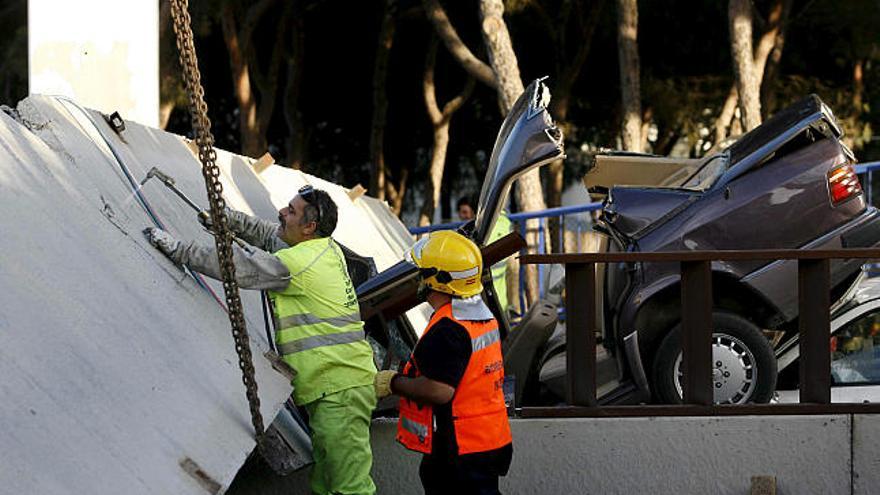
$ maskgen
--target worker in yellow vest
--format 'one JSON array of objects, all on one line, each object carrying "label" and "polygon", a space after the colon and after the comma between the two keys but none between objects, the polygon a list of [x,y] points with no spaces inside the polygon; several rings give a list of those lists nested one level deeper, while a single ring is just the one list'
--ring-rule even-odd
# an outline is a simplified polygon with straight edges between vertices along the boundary
[{"label": "worker in yellow vest", "polygon": [[376,374],[376,393],[379,398],[392,394],[400,395],[397,440],[406,448],[424,454],[418,471],[426,495],[471,494],[499,494],[499,477],[507,474],[512,457],[512,437],[502,390],[504,374],[498,324],[481,297],[482,258],[478,247],[464,236],[452,231],[437,231],[418,241],[409,253],[410,260],[422,271],[422,291],[434,312],[426,329],[416,344],[401,373],[388,369]]},{"label": "worker in yellow vest", "polygon": [[[508,297],[507,278],[506,274],[507,270],[507,260],[502,260],[492,266],[491,270],[493,285],[498,300],[499,306],[502,310],[507,311],[509,302]],[[490,244],[507,235],[511,232],[512,224],[506,212],[502,211],[497,220],[485,244]],[[458,215],[461,220],[467,221],[474,220],[476,213],[475,202],[468,196],[461,197],[457,204],[457,209]]]},{"label": "worker in yellow vest", "polygon": [[[365,338],[357,297],[340,246],[330,237],[337,224],[337,207],[327,192],[306,186],[279,213],[279,225],[230,210],[226,212],[230,229],[250,245],[233,245],[233,257],[236,268],[236,277],[241,287],[267,290],[273,303],[276,326],[275,342],[282,359],[295,371],[293,400],[308,411],[312,436],[314,464],[310,479],[311,490],[317,494],[375,494],[375,486],[370,476],[372,457],[369,436],[371,414],[376,404],[374,381],[376,370],[371,347]],[[148,228],[144,232],[150,242],[173,261],[214,278],[221,278],[215,247],[177,241],[162,229]]]}]

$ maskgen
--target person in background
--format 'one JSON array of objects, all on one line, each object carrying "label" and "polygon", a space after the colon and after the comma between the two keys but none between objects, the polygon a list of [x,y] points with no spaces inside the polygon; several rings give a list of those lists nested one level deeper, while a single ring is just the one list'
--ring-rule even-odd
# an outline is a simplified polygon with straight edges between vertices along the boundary
[{"label": "person in background", "polygon": [[[314,464],[310,479],[311,491],[316,494],[374,494],[376,489],[370,475],[372,459],[369,431],[372,412],[376,404],[374,381],[376,370],[371,345],[366,341],[358,302],[341,247],[331,236],[337,225],[337,206],[327,192],[305,185],[279,213],[277,224],[226,209],[229,228],[246,243],[232,245],[238,284],[243,288],[267,290],[272,301],[276,325],[275,341],[282,360],[296,372],[292,382],[294,403],[307,409],[312,437]],[[174,262],[216,279],[222,279],[215,247],[178,241],[162,229],[148,228],[143,231],[149,242]]]},{"label": "person in background", "polygon": [[400,395],[397,439],[404,447],[424,454],[419,469],[419,475],[426,494],[489,495],[499,494],[499,477],[507,474],[512,458],[512,437],[502,390],[504,375],[500,337],[497,322],[481,297],[482,258],[479,249],[472,241],[453,231],[436,231],[418,241],[407,256],[421,270],[420,290],[434,311],[426,329],[416,344],[401,373],[391,370],[377,372],[375,384],[377,398],[395,394]]},{"label": "person in background", "polygon": [[[493,265],[491,269],[493,284],[500,308],[507,311],[509,302],[508,298],[507,277],[507,261],[503,260]],[[489,244],[509,234],[511,231],[512,224],[506,212],[502,211],[498,218],[494,227],[485,243]],[[467,221],[474,220],[476,213],[476,203],[470,196],[464,196],[457,201],[457,211],[460,220]]]}]

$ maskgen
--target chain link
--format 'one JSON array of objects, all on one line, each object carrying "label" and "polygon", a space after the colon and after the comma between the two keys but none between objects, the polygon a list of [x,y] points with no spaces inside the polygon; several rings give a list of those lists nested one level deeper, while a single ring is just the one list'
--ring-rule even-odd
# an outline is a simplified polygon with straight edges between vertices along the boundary
[{"label": "chain link", "polygon": [[222,195],[223,188],[219,179],[220,171],[216,163],[216,154],[213,147],[214,141],[200,77],[188,10],[188,0],[171,0],[173,27],[186,87],[190,102],[190,111],[209,202],[213,228],[231,327],[250,410],[257,441],[262,446],[265,430],[260,410],[260,402],[243,309],[235,276],[232,248],[233,237],[229,229],[224,211],[225,201]]}]

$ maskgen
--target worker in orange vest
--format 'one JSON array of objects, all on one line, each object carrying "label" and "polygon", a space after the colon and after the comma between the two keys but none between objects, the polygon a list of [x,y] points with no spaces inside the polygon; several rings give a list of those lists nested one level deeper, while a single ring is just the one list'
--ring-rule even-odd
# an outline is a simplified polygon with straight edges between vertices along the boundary
[{"label": "worker in orange vest", "polygon": [[499,477],[507,474],[512,457],[512,438],[502,389],[504,376],[498,324],[481,297],[482,258],[478,247],[464,236],[451,231],[437,231],[416,243],[408,255],[409,259],[422,270],[422,291],[435,312],[400,374],[391,370],[380,371],[375,380],[377,396],[400,395],[397,440],[407,448],[424,454],[419,471],[420,478],[426,494],[499,494]]}]

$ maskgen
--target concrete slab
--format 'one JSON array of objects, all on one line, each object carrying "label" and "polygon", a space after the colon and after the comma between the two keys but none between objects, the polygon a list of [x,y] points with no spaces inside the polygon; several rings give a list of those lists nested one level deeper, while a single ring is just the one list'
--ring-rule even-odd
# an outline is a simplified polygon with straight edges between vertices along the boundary
[{"label": "concrete slab", "polygon": [[[201,494],[207,490],[183,468],[200,469],[222,493],[254,446],[252,427],[226,314],[215,297],[146,242],[140,230],[158,223],[179,238],[214,243],[197,222],[194,213],[158,181],[148,182],[136,197],[134,187],[154,165],[171,175],[186,194],[207,207],[200,166],[186,139],[128,121],[122,135],[115,135],[99,114],[58,98],[32,96],[18,104],[19,119],[0,112],[0,337],[0,446],[0,493]],[[270,184],[251,170],[252,160],[217,150],[228,206],[271,219],[309,177],[299,173],[298,180]],[[242,291],[260,392],[261,410],[267,425],[292,391],[288,381],[272,369],[261,353],[268,349],[257,291]],[[404,238],[391,247],[369,217],[350,202],[341,186],[326,183],[341,204],[340,223],[358,230],[349,237],[381,254],[376,263],[384,268],[397,260]],[[220,282],[204,281],[206,286],[223,298]]]}]

